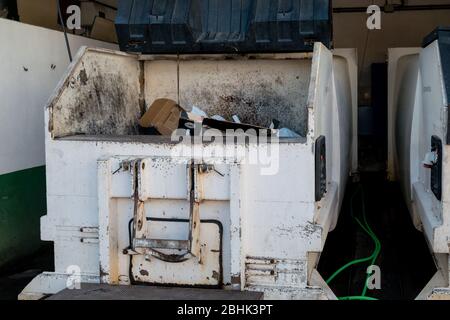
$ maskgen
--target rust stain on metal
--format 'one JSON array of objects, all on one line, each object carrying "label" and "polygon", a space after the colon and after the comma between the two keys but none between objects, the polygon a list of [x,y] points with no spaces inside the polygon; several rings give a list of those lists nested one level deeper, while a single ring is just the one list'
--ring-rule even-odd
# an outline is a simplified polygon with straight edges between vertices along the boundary
[{"label": "rust stain on metal", "polygon": [[239,276],[235,276],[231,277],[231,283],[234,285],[240,285],[241,283],[241,277]]}]

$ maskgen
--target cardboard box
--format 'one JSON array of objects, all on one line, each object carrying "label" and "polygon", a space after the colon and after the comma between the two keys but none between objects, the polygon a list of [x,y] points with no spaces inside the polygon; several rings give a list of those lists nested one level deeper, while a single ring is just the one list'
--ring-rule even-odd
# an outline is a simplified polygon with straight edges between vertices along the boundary
[{"label": "cardboard box", "polygon": [[182,109],[175,101],[168,99],[158,99],[153,103],[149,109],[139,121],[139,125],[144,128],[148,128],[152,127],[156,128],[161,135],[172,135],[173,132],[178,129],[182,111]]}]

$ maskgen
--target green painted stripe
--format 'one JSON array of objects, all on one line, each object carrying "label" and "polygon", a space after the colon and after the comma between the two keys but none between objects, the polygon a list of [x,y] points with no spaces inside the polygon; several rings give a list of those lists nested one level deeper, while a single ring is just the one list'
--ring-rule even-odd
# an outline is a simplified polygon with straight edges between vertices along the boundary
[{"label": "green painted stripe", "polygon": [[35,253],[41,246],[40,235],[40,217],[46,214],[46,189],[45,166],[15,172],[7,174],[0,175],[0,267],[31,254]]}]

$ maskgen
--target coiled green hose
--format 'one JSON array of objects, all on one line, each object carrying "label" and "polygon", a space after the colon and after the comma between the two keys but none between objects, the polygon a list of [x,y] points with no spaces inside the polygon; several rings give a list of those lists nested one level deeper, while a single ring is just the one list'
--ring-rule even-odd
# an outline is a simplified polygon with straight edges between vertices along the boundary
[{"label": "coiled green hose", "polygon": [[[332,282],[337,276],[350,267],[354,265],[369,262],[374,265],[381,251],[381,243],[369,225],[367,220],[364,199],[364,192],[361,186],[358,187],[351,197],[351,206],[350,204],[351,215],[356,222],[371,238],[375,244],[375,248],[373,252],[369,257],[358,259],[351,261],[340,268],[334,273],[330,276],[326,282],[328,284]],[[368,273],[361,296],[340,297],[339,300],[377,300],[376,298],[366,297],[368,288],[367,283],[371,273]],[[354,216],[353,211],[353,206],[354,200],[356,196],[359,192],[361,193],[362,203],[362,213],[363,219],[362,223],[359,218]]]}]

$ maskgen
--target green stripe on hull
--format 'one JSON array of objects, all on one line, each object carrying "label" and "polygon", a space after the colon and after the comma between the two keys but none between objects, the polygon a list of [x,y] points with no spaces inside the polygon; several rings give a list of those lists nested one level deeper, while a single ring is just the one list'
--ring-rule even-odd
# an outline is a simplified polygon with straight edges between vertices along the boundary
[{"label": "green stripe on hull", "polygon": [[41,247],[40,234],[40,217],[46,214],[46,188],[45,167],[43,166],[11,173],[0,175],[0,267],[26,256],[34,253]]}]

